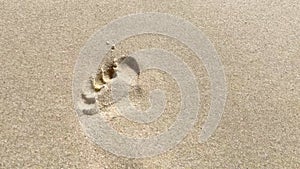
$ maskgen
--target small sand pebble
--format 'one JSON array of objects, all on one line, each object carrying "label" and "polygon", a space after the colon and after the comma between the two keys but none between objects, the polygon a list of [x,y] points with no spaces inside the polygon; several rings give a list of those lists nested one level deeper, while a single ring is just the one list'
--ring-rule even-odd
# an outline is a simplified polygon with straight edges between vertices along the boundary
[{"label": "small sand pebble", "polygon": [[114,44],[111,46],[111,50],[114,50],[115,48],[115,44]]}]

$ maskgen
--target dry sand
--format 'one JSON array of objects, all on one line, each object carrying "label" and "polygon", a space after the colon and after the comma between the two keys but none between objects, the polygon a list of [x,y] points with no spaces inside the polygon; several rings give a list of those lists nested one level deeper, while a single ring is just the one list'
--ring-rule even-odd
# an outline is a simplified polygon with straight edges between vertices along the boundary
[{"label": "dry sand", "polygon": [[[139,169],[168,168],[267,168],[278,169],[287,168],[296,169],[300,168],[300,39],[300,4],[299,0],[237,1],[106,1],[67,2],[59,1],[0,1],[0,8],[0,68],[0,168],[110,168],[114,169],[133,168]],[[94,32],[111,21],[122,16],[139,12],[163,12],[178,16],[190,21],[205,33],[215,47],[223,64],[227,81],[228,95],[226,106],[222,119],[216,131],[209,141],[203,144],[197,142],[198,134],[209,109],[209,78],[203,64],[187,49],[173,40],[162,36],[150,35],[135,36],[117,45],[115,52],[108,54],[118,56],[140,49],[157,46],[172,51],[181,57],[187,63],[196,75],[202,99],[200,104],[199,120],[193,131],[177,146],[169,152],[154,157],[142,159],[130,159],[119,157],[107,152],[88,139],[81,128],[72,101],[72,82],[74,65],[82,47]],[[116,130],[130,136],[150,136],[167,129],[175,118],[180,100],[173,98],[178,98],[177,87],[169,76],[159,71],[150,71],[140,75],[145,92],[160,87],[167,91],[167,107],[161,119],[147,126],[135,124],[118,117],[109,122]],[[146,96],[132,93],[131,96],[134,103],[145,109],[148,105]],[[113,107],[108,107],[106,112],[112,112]]]}]

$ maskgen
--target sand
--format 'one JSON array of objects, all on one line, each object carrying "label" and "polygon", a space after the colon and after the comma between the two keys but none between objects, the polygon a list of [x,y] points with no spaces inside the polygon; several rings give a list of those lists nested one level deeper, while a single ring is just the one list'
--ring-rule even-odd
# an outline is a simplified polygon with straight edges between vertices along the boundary
[{"label": "sand", "polygon": [[[0,42],[0,85],[0,168],[110,168],[114,169],[131,168],[147,169],[158,168],[249,168],[300,168],[300,73],[300,2],[295,0],[273,1],[194,1],[106,1],[67,2],[59,1],[48,2],[18,1],[0,1],[0,23],[1,27]],[[107,57],[121,56],[143,48],[158,47],[174,52],[184,60],[195,74],[200,91],[200,97],[198,121],[193,129],[176,147],[165,153],[153,157],[134,159],[117,156],[103,149],[88,138],[82,128],[72,100],[72,92],[73,70],[81,49],[89,38],[99,29],[113,20],[125,15],[142,12],[157,12],[168,13],[188,20],[200,29],[207,36],[214,46],[224,67],[227,87],[227,98],[224,113],[216,131],[206,143],[198,144],[198,137],[210,106],[210,83],[208,74],[202,62],[187,48],[173,39],[156,35],[144,35],[136,36],[116,45],[114,52],[109,53]],[[167,130],[174,120],[179,109],[178,87],[171,77],[159,71],[148,71],[141,74],[142,93],[131,92],[130,96],[134,104],[145,110],[149,105],[147,98],[147,92],[158,87],[166,91],[167,105],[162,117],[149,125],[133,123],[111,113],[117,111],[112,107],[106,107],[108,123],[121,133],[133,137],[148,137]]]}]

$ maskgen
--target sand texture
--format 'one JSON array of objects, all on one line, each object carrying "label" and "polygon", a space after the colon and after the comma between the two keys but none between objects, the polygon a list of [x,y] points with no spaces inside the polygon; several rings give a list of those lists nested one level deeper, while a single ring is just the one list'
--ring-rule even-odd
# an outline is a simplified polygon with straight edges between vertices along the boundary
[{"label": "sand texture", "polygon": [[[114,169],[179,169],[187,168],[196,169],[205,168],[222,169],[226,168],[237,169],[300,169],[300,1],[294,0],[239,1],[234,0],[224,1],[215,0],[195,1],[159,0],[149,1],[113,0],[93,1],[0,1],[0,168],[83,168]],[[151,48],[160,48],[171,51],[183,60],[194,74],[200,91],[199,112],[198,119],[194,127],[182,142],[168,152],[152,157],[137,159],[117,156],[103,149],[86,136],[74,107],[72,96],[73,71],[81,49],[92,35],[103,26],[122,16],[145,12],[157,12],[166,13],[183,18],[198,27],[209,39],[215,48],[224,67],[227,89],[227,100],[222,118],[215,133],[203,144],[198,143],[198,137],[210,109],[210,79],[203,62],[196,57],[194,53],[175,39],[160,35],[144,34],[131,37],[115,45],[112,51],[107,54],[108,62],[121,56],[125,56],[140,49]],[[156,89],[164,90],[166,101],[165,110],[160,118],[150,124],[141,124],[129,121],[118,114],[113,102],[108,94],[98,98],[98,106],[103,112],[102,116],[115,130],[129,137],[149,137],[165,131],[172,125],[180,108],[180,97],[179,86],[170,75],[158,70],[148,70],[140,73],[137,86],[132,85],[129,95],[133,105],[144,111],[149,107],[149,91]]]}]

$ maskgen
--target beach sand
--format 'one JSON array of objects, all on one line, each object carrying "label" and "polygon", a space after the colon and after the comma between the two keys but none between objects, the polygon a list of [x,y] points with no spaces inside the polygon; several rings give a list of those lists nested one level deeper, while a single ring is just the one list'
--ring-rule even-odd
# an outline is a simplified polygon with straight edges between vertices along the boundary
[{"label": "beach sand", "polygon": [[[296,169],[300,168],[300,25],[300,1],[295,0],[239,1],[123,1],[104,1],[65,2],[61,1],[0,1],[0,12],[0,85],[0,168],[104,168],[111,169],[196,168],[268,168],[277,169],[287,168]],[[116,57],[133,52],[139,49],[158,47],[174,52],[186,62],[195,75],[200,92],[201,99],[198,120],[195,126],[182,142],[168,152],[152,157],[137,159],[119,157],[106,151],[89,139],[81,128],[72,98],[73,70],[81,49],[89,38],[99,29],[113,20],[129,14],[145,12],[157,12],[166,13],[183,18],[194,24],[207,36],[214,46],[224,67],[227,87],[227,98],[224,113],[217,129],[210,139],[202,144],[198,143],[198,137],[210,107],[210,83],[208,74],[202,62],[187,48],[175,40],[160,35],[141,35],[132,37],[116,45],[116,49],[106,57]],[[148,125],[133,123],[121,117],[116,116],[114,107],[104,107],[109,123],[119,132],[132,137],[148,137],[164,131],[172,124],[180,107],[178,88],[172,77],[157,70],[142,72],[140,81],[144,93],[131,93],[132,102],[144,110],[148,107],[147,92],[153,89],[160,88],[166,91],[167,105],[162,118]]]}]

